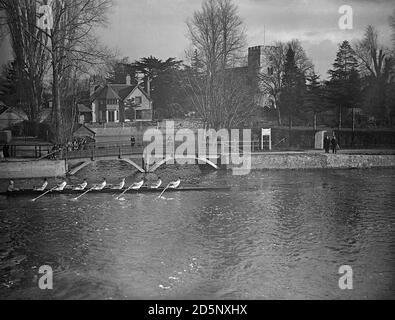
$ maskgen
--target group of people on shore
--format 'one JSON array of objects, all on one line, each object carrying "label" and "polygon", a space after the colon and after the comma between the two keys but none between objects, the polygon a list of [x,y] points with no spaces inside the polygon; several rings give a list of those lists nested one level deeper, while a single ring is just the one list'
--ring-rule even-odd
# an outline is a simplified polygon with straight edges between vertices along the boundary
[{"label": "group of people on shore", "polygon": [[67,143],[62,145],[63,144],[57,144],[53,145],[51,152],[51,156],[52,160],[57,158],[57,154],[64,150],[66,150],[70,152],[73,151],[78,151],[85,150],[89,143],[87,139],[85,138],[81,138],[77,137]]},{"label": "group of people on shore", "polygon": [[88,144],[88,142],[87,138],[85,138],[77,137],[73,139],[73,141],[68,142],[66,146],[69,152],[70,151],[77,151],[84,150]]},{"label": "group of people on shore", "polygon": [[334,137],[333,135],[332,140],[329,136],[325,136],[324,141],[324,148],[325,152],[329,154],[331,149],[333,154],[336,154],[339,149],[340,151],[340,147],[338,142],[335,135]]}]

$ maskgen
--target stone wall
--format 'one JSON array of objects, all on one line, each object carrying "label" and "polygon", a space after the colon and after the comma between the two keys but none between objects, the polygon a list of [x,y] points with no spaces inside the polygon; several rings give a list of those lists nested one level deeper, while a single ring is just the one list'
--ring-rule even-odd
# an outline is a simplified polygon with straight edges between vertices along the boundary
[{"label": "stone wall", "polygon": [[41,161],[12,161],[0,162],[0,179],[14,179],[33,178],[56,177],[65,176],[66,172],[66,168],[65,161],[60,160],[56,161],[43,160]]},{"label": "stone wall", "polygon": [[[336,155],[330,154],[286,153],[279,154],[261,153],[252,155],[252,170],[279,169],[343,169],[366,168],[395,168],[395,155],[354,155],[340,154]],[[231,169],[232,165],[227,167]]]}]

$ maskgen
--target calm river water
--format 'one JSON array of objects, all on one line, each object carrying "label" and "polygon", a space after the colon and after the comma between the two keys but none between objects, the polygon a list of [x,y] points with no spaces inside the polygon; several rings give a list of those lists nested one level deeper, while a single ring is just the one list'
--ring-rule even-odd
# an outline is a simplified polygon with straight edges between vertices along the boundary
[{"label": "calm river water", "polygon": [[[366,299],[395,298],[395,170],[327,171],[269,171],[255,172],[243,177],[234,177],[229,173],[212,171],[203,173],[194,168],[161,171],[161,176],[166,182],[181,175],[187,185],[232,186],[232,191],[208,192],[168,193],[165,200],[157,200],[155,195],[126,195],[124,201],[117,201],[110,195],[89,195],[78,201],[72,201],[70,196],[48,196],[34,203],[28,198],[0,198],[0,299],[284,299]],[[128,183],[136,179],[127,165],[103,163],[87,169],[72,179],[73,183],[87,177],[92,182],[98,182],[104,176],[114,183],[128,171]],[[54,269],[54,290],[43,292],[38,289],[38,267],[48,265]],[[344,291],[338,289],[339,268],[342,264],[352,266],[354,273],[354,290]],[[39,181],[16,181],[19,186],[25,187],[40,183]],[[7,181],[0,181],[2,191],[7,187]]]}]

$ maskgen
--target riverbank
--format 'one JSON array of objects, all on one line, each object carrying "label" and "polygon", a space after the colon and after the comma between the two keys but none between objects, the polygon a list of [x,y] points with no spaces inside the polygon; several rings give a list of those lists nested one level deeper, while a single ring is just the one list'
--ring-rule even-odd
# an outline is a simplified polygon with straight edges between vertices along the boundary
[{"label": "riverbank", "polygon": [[[395,152],[388,150],[386,151],[381,151],[376,154],[370,153],[367,151],[356,153],[355,152],[335,154],[327,154],[319,152],[292,152],[270,153],[260,153],[252,154],[251,163],[251,170],[265,170],[269,169],[280,170],[313,169],[353,169],[376,168],[395,168]],[[228,166],[228,169],[232,169],[234,166]]]},{"label": "riverbank", "polygon": [[[320,169],[355,169],[378,168],[395,168],[395,150],[356,150],[344,151],[338,154],[326,154],[321,151],[313,151],[293,152],[283,152],[253,153],[251,156],[251,170],[297,170]],[[67,172],[67,166],[64,160],[49,160],[31,161],[27,160],[11,160],[0,163],[0,179],[22,179],[65,176]],[[235,169],[234,165],[222,166],[228,170]]]},{"label": "riverbank", "polygon": [[28,179],[32,178],[55,177],[60,177],[66,175],[66,166],[65,161],[61,160],[42,160],[38,161],[26,160],[10,160],[0,162],[0,179]]}]

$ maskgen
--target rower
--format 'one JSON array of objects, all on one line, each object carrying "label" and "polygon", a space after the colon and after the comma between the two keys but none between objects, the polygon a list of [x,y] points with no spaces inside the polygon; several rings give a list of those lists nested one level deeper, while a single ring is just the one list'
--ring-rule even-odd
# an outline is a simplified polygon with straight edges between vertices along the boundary
[{"label": "rower", "polygon": [[151,186],[151,189],[156,189],[160,188],[161,184],[162,186],[162,181],[160,177],[159,177],[157,182]]},{"label": "rower", "polygon": [[66,188],[67,184],[67,181],[64,179],[62,183],[57,186],[54,190],[55,191],[62,191]]},{"label": "rower", "polygon": [[19,191],[19,189],[15,187],[15,184],[13,180],[10,180],[9,185],[7,190],[8,192],[12,192]]},{"label": "rower", "polygon": [[125,187],[126,181],[126,179],[124,178],[119,185],[116,186],[111,189],[115,190],[121,190]]},{"label": "rower", "polygon": [[135,183],[129,188],[132,190],[140,190],[141,188],[144,184],[144,180],[140,181],[139,183]]},{"label": "rower", "polygon": [[88,185],[87,179],[84,179],[83,183],[74,188],[75,191],[81,191],[85,190]]},{"label": "rower", "polygon": [[175,189],[176,189],[180,186],[181,182],[181,178],[177,179],[179,180],[169,183],[168,188]]},{"label": "rower", "polygon": [[105,178],[103,178],[103,182],[99,185],[94,186],[92,190],[99,191],[103,190],[107,185],[107,182]]},{"label": "rower", "polygon": [[38,187],[34,188],[34,191],[45,191],[46,187],[47,189],[48,184],[48,180],[45,178],[43,182],[43,185],[40,187]]}]

